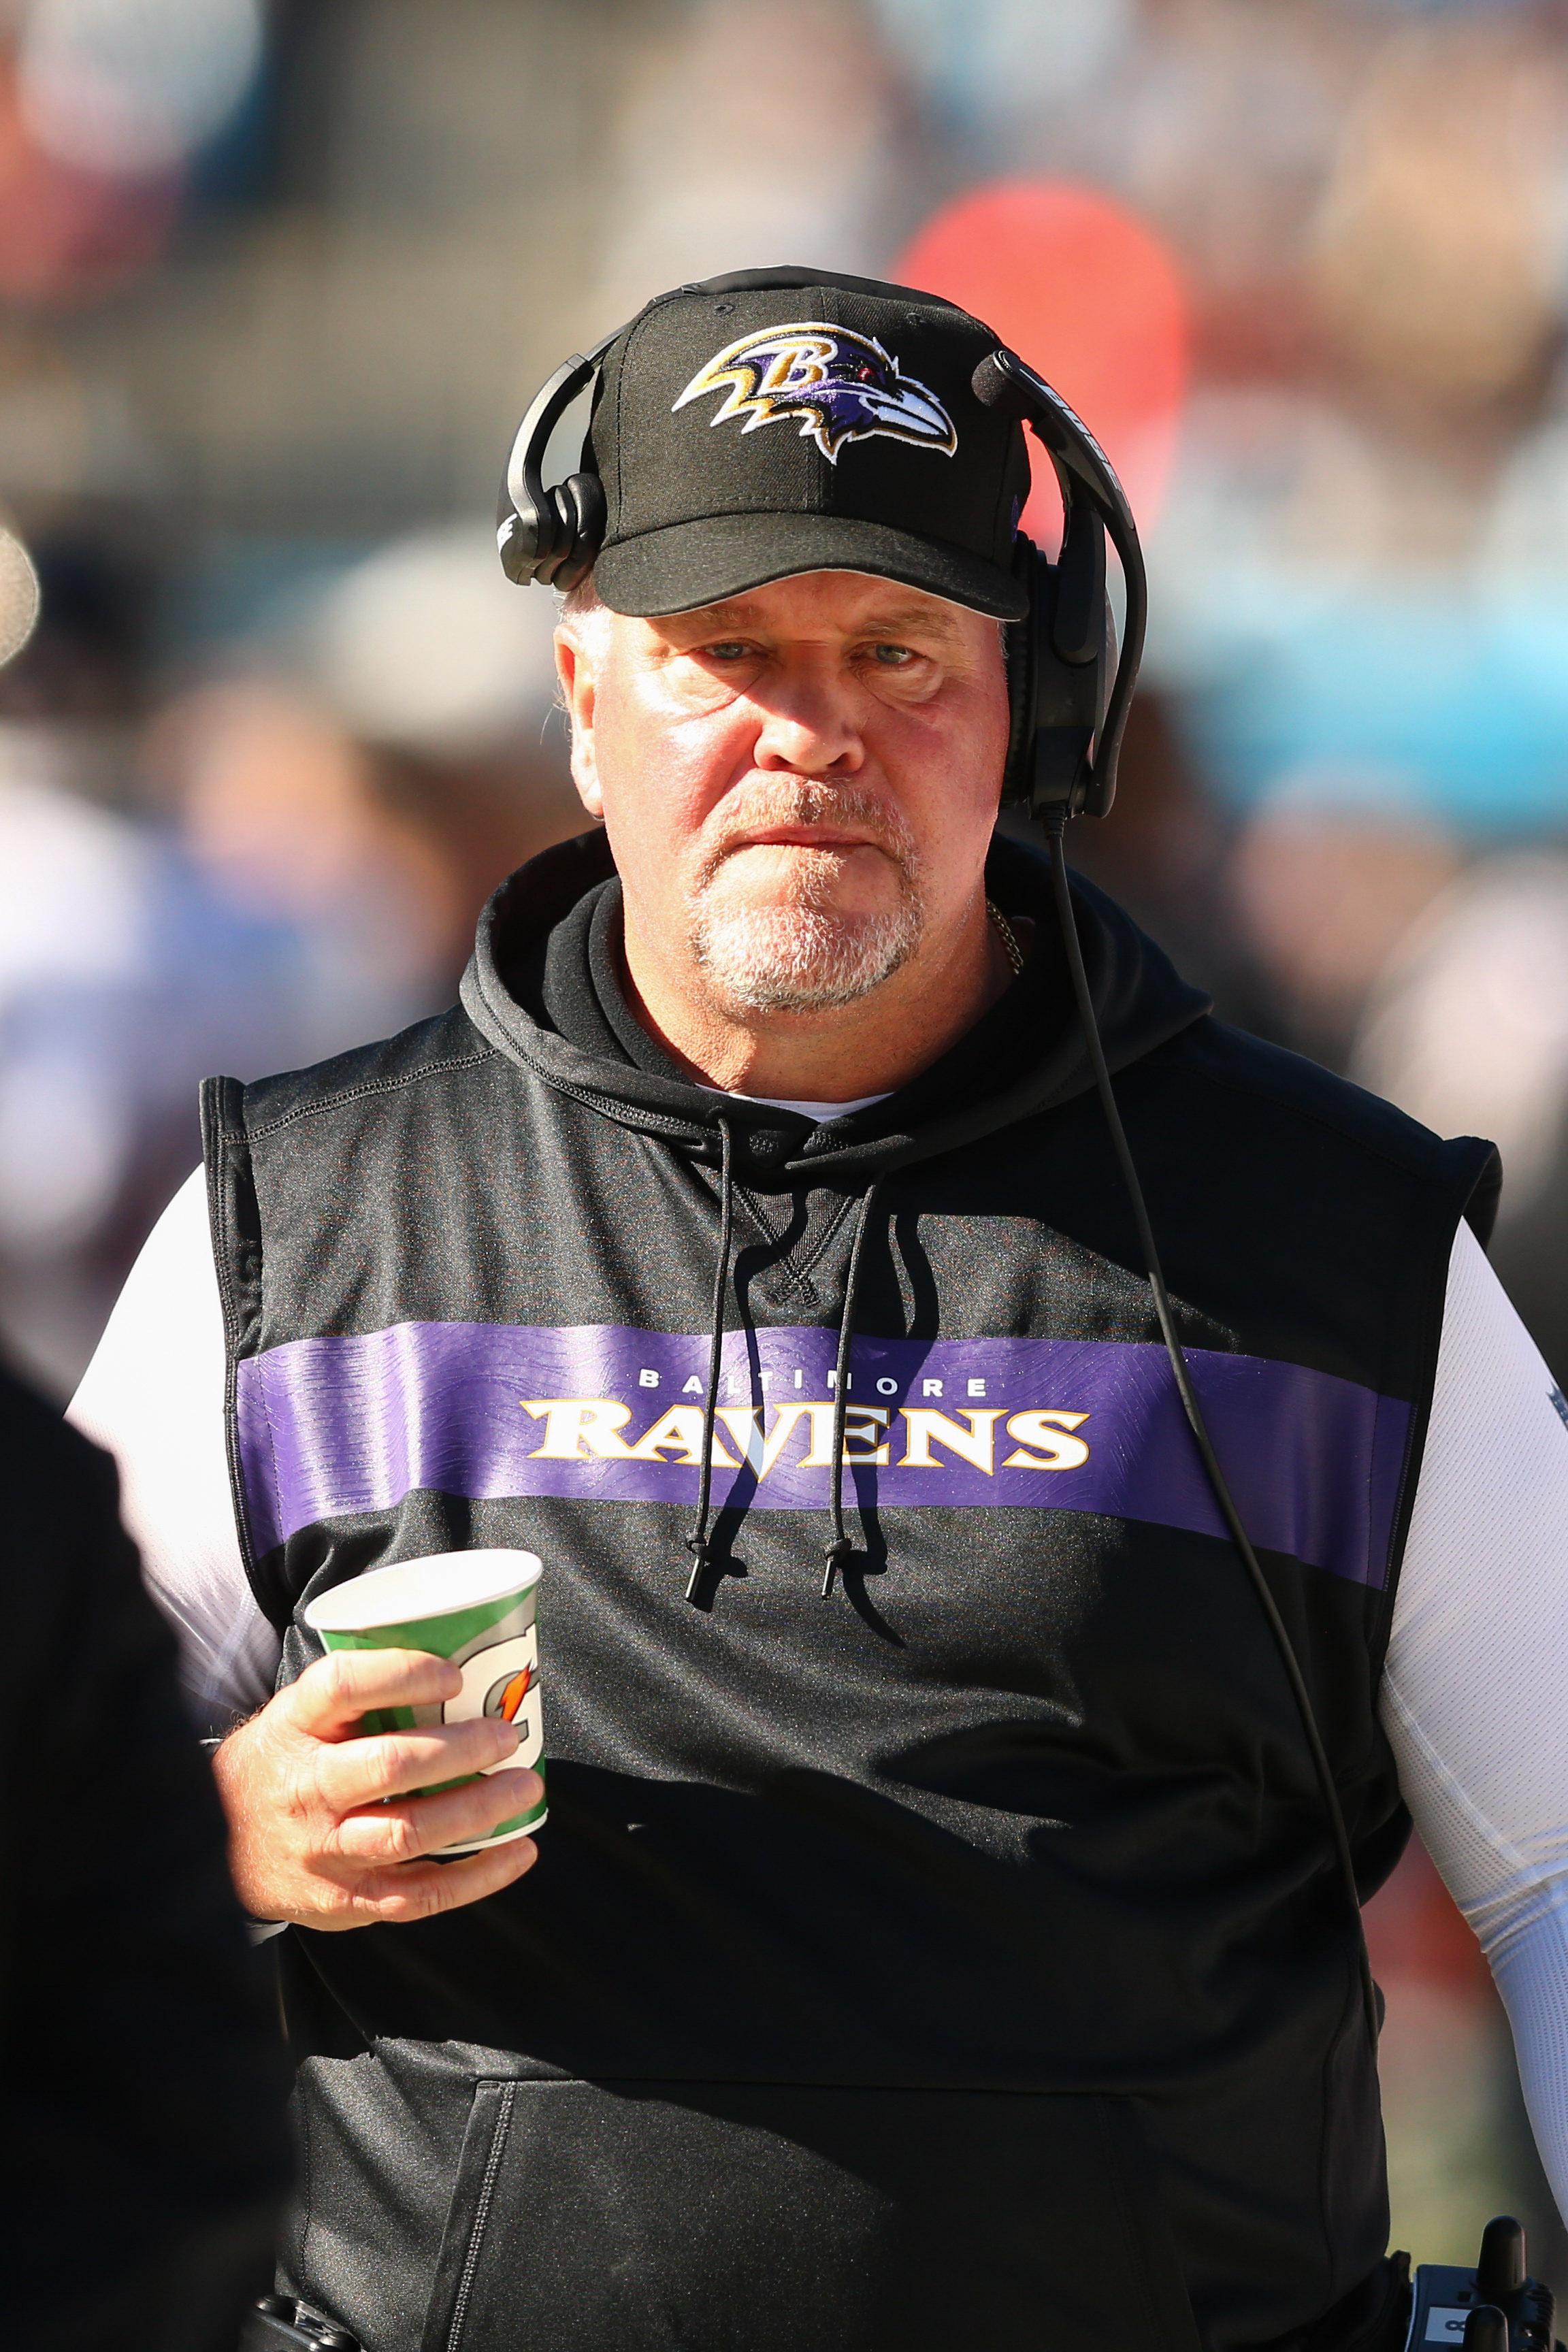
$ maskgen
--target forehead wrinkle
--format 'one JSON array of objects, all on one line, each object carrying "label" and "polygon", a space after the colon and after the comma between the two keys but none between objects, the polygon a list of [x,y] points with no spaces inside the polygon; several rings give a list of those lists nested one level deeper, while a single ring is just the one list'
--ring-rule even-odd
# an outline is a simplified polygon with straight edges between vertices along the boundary
[{"label": "forehead wrinkle", "polygon": [[[886,604],[868,597],[869,611],[835,633],[848,635],[865,635],[869,628],[884,634],[906,630],[933,633],[950,640],[959,635],[963,623],[945,599],[893,594]],[[659,617],[658,625],[686,625],[700,637],[727,626],[742,627],[749,625],[778,628],[779,623],[769,624],[765,609],[756,596],[744,594],[709,605]]]}]

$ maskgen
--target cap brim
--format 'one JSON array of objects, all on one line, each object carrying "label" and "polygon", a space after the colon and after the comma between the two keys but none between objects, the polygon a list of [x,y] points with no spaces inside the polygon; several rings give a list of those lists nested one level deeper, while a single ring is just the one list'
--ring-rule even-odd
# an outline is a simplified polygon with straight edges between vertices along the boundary
[{"label": "cap brim", "polygon": [[766,513],[700,518],[639,535],[601,550],[593,572],[601,599],[613,610],[632,616],[651,616],[707,606],[781,578],[816,571],[847,571],[891,579],[1003,621],[1020,621],[1027,611],[1026,594],[1009,571],[950,543],[923,539],[882,524],[837,515]]}]

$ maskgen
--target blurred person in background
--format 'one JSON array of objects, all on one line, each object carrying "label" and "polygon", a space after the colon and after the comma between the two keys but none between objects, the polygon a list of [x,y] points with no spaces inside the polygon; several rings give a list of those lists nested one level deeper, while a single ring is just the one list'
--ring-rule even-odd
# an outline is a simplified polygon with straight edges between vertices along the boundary
[{"label": "blurred person in background", "polygon": [[[1238,915],[1229,866],[1235,828],[1201,783],[1167,702],[1155,689],[1141,690],[1130,715],[1120,766],[1121,787],[1110,816],[1091,829],[1080,827],[1073,844],[1074,866],[1111,895],[1212,997],[1219,1016],[1270,1038],[1285,1037],[1289,1020],[1286,978],[1274,960],[1274,939],[1252,937]],[[1002,827],[1027,840],[1033,832],[1014,812],[1005,812]]]},{"label": "blurred person in background", "polygon": [[237,933],[247,928],[273,943],[277,965],[264,985],[256,1018],[274,1030],[336,1040],[372,1007],[419,1009],[444,990],[450,890],[445,866],[422,834],[385,801],[370,754],[331,709],[281,677],[219,677],[174,695],[155,713],[143,744],[143,762],[157,798],[171,809],[177,846]]},{"label": "blurred person in background", "polygon": [[436,942],[445,986],[454,984],[468,954],[475,922],[498,875],[574,832],[580,824],[555,680],[552,615],[542,600],[518,599],[496,567],[493,527],[483,522],[421,532],[392,541],[353,568],[310,602],[289,633],[295,668],[366,754],[381,802],[441,877],[430,894],[440,919]]},{"label": "blurred person in background", "polygon": [[[0,1762],[0,2185],[6,2226],[5,2341],[20,2352],[233,2352],[243,2305],[262,2274],[285,2176],[282,2051],[227,1876],[223,1819],[177,1687],[174,1642],[142,1586],[135,1555],[119,1520],[113,1465],[0,1369],[0,1586],[9,1686]],[[16,539],[0,532],[0,661],[13,656],[37,617],[37,577]]]},{"label": "blurred person in background", "polygon": [[1507,1171],[1493,1246],[1494,1260],[1561,1386],[1568,1382],[1568,856],[1560,850],[1502,853],[1479,861],[1437,899],[1398,945],[1371,992],[1351,1056],[1353,1075],[1422,1120],[1483,1124],[1499,1140]]},{"label": "blurred person in background", "polygon": [[[972,393],[987,331],[907,289],[773,271],[662,298],[612,345],[592,425],[610,529],[560,633],[580,793],[605,828],[533,859],[490,902],[455,1012],[320,1070],[208,1093],[209,1181],[184,1187],[137,1264],[75,1409],[121,1455],[133,1518],[214,1730],[238,1881],[252,1911],[282,1923],[312,2184],[282,2256],[288,2287],[385,2352],[510,2340],[521,2311],[552,2345],[814,2347],[1152,2343],[1238,2352],[1394,2352],[1405,2331],[1355,1925],[1327,1886],[1326,1838],[1280,1664],[1210,1510],[1121,1391],[1155,1330],[1038,859],[993,835],[1010,723],[998,621],[1021,617],[1012,534],[1027,481],[1023,437]],[[1543,2153],[1568,2189],[1568,2054],[1553,1907],[1568,1861],[1568,1714],[1551,1690],[1500,1706],[1512,1663],[1567,1641],[1568,1425],[1481,1250],[1495,1160],[1222,1024],[1113,904],[1080,882],[1073,905],[1187,1337],[1279,1414],[1230,1433],[1343,1792],[1360,1890],[1383,1881],[1415,1814],[1508,1995]],[[366,1707],[452,1695],[430,1659],[316,1659],[307,1602],[375,1562],[506,1539],[545,1554],[552,1824],[539,1843],[484,1848],[485,1832],[538,1800],[502,1724],[354,1738]],[[750,368],[824,337],[826,306],[856,352],[845,407],[873,417],[830,447],[813,376],[780,415]],[[490,1778],[411,1796],[483,1762]]]},{"label": "blurred person in background", "polygon": [[[1229,900],[1252,954],[1273,982],[1275,1016],[1285,1042],[1337,1069],[1346,1068],[1361,1010],[1374,982],[1415,920],[1459,869],[1461,853],[1448,834],[1395,777],[1330,767],[1288,776],[1264,796],[1237,830],[1226,878]],[[1470,1131],[1464,1120],[1444,1131]]]},{"label": "blurred person in background", "polygon": [[[257,671],[155,694],[150,649],[155,580],[86,528],[41,545],[42,618],[30,644],[0,682],[0,1328],[44,1381],[64,1392],[73,1384],[146,1223],[193,1148],[192,1086],[203,1068],[226,1058],[247,1069],[331,1051],[369,1028],[417,1015],[448,988],[481,894],[473,869],[485,851],[461,836],[459,814],[500,865],[552,832],[540,818],[548,752],[521,780],[503,754],[493,709],[469,739],[460,722],[487,685],[395,638],[403,731],[369,709],[345,653],[323,683]],[[449,738],[409,729],[406,705],[434,669],[445,682]],[[525,694],[509,714],[537,735],[548,701]]]},{"label": "blurred person in background", "polygon": [[155,1143],[144,1165],[148,1104],[162,1105],[173,992],[163,983],[160,902],[167,897],[167,861],[143,830],[107,804],[123,786],[143,705],[156,566],[108,516],[57,525],[37,542],[44,615],[22,655],[0,677],[0,1320],[42,1373],[67,1390],[103,1312],[103,1292],[118,1271],[116,1218],[126,1210],[133,1231],[145,1218],[140,1183],[166,1184],[167,1170]]}]

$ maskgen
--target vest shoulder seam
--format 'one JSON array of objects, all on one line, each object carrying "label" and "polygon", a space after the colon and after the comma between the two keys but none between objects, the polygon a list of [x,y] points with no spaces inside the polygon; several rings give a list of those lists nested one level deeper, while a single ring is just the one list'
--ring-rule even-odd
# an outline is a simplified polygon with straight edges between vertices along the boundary
[{"label": "vest shoulder seam", "polygon": [[449,1055],[396,1076],[367,1081],[334,1091],[318,1101],[306,1103],[247,1128],[247,1132],[253,1141],[288,1126],[321,1114],[355,1100],[399,1091],[427,1077],[498,1058],[495,1049],[488,1045],[479,1050],[458,1055]]}]

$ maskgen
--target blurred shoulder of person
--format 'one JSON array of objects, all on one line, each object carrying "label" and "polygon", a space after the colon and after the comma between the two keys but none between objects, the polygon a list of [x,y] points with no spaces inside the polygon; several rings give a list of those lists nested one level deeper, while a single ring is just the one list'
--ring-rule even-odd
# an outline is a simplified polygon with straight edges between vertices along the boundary
[{"label": "blurred shoulder of person", "polygon": [[0,2149],[10,2253],[4,2289],[5,2342],[16,2352],[232,2352],[245,2300],[265,2282],[272,2225],[287,2178],[280,2040],[227,1875],[223,1823],[205,1758],[176,1687],[174,1640],[142,1588],[134,1550],[120,1522],[114,1465],[20,1382],[0,1370],[0,1610],[6,1633],[8,1698],[0,1727]]},{"label": "blurred shoulder of person", "polygon": [[1568,1381],[1568,851],[1540,845],[1495,853],[1473,865],[1435,901],[1397,947],[1368,1001],[1352,1051],[1352,1075],[1420,1120],[1447,1133],[1485,1133],[1499,1143],[1505,1177],[1490,1252],[1493,1264],[1559,1383]]}]

